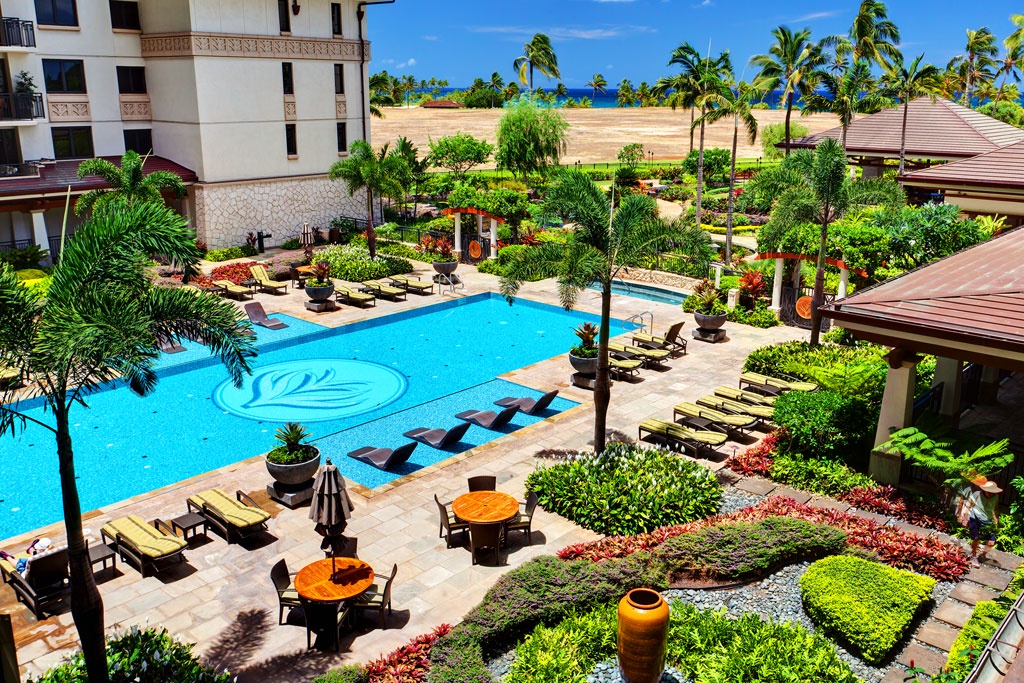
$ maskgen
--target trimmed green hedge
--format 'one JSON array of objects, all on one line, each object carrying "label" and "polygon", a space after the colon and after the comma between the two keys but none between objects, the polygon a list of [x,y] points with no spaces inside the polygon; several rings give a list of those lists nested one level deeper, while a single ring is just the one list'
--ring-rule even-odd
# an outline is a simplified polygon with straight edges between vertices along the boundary
[{"label": "trimmed green hedge", "polygon": [[780,396],[774,404],[773,421],[790,439],[788,449],[811,458],[849,459],[853,456],[869,452],[871,444],[870,440],[874,433],[877,410],[869,410],[862,399],[842,395],[832,391],[820,390],[815,392],[790,391]]},{"label": "trimmed green hedge", "polygon": [[333,245],[316,252],[312,258],[313,263],[326,262],[331,266],[331,277],[350,282],[359,282],[371,279],[377,279],[393,275],[412,272],[414,267],[407,260],[384,254],[378,254],[376,259],[371,260],[367,250],[355,246],[343,245]]},{"label": "trimmed green hedge", "polygon": [[921,605],[928,599],[936,583],[934,579],[855,557],[833,556],[814,562],[800,579],[800,584],[804,605],[811,618],[827,632],[843,641],[870,663],[881,662],[904,635]]},{"label": "trimmed green hedge", "polygon": [[770,476],[772,480],[798,489],[829,496],[839,496],[857,487],[866,487],[873,488],[879,484],[867,475],[857,472],[842,462],[828,459],[807,458],[798,453],[779,453],[775,457],[770,470]]},{"label": "trimmed green hedge", "polygon": [[211,262],[220,262],[239,258],[256,256],[258,252],[256,249],[248,245],[244,245],[239,247],[232,247],[216,250],[211,250],[206,253],[204,260]]}]

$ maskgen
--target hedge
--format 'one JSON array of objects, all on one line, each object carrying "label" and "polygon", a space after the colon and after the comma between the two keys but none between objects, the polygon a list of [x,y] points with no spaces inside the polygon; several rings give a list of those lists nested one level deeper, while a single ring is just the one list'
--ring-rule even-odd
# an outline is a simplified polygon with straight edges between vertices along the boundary
[{"label": "hedge", "polygon": [[397,274],[413,272],[413,266],[408,260],[380,253],[372,261],[367,250],[355,246],[341,245],[333,245],[316,252],[313,258],[313,263],[326,262],[331,266],[331,277],[346,281],[355,282],[386,277]]}]

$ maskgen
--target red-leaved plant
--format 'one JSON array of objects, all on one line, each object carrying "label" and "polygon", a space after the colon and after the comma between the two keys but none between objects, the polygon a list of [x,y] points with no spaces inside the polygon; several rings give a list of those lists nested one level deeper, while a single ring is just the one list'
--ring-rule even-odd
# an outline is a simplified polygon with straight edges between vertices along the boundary
[{"label": "red-leaved plant", "polygon": [[449,624],[441,624],[430,633],[415,637],[409,643],[378,659],[368,663],[365,668],[369,683],[418,683],[425,680],[430,667],[430,652],[435,642],[450,631]]},{"label": "red-leaved plant", "polygon": [[736,473],[746,476],[756,476],[769,477],[774,460],[774,456],[779,442],[782,437],[782,430],[776,430],[769,434],[759,443],[747,449],[742,453],[729,457],[725,464]]},{"label": "red-leaved plant", "polygon": [[767,288],[767,283],[762,272],[751,269],[746,269],[740,277],[740,289],[742,294],[754,301],[765,295]]}]

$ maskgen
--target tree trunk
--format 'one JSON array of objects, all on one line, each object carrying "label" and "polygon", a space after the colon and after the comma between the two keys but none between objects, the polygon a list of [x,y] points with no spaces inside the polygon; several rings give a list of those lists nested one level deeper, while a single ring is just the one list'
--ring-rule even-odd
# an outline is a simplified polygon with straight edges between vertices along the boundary
[{"label": "tree trunk", "polygon": [[366,235],[367,239],[367,246],[371,260],[376,257],[376,239],[373,221],[373,191],[367,186],[367,212],[368,210]]},{"label": "tree trunk", "polygon": [[785,146],[785,156],[788,157],[790,153],[790,140],[791,124],[790,126],[793,103],[793,93],[791,92],[787,97],[787,104],[784,130]]},{"label": "tree trunk", "polygon": [[821,234],[812,302],[812,312],[810,346],[817,346],[819,342],[822,319],[820,308],[823,304],[824,290],[824,273],[828,227],[828,216],[830,208],[827,203],[824,208],[824,216],[821,229]]},{"label": "tree trunk", "polygon": [[532,101],[533,95],[533,64],[531,60],[529,68],[529,79],[530,97]]},{"label": "tree trunk", "polygon": [[689,153],[692,153],[694,146],[694,132],[693,125],[695,118],[695,107],[691,107],[691,119],[690,123],[689,146]]},{"label": "tree trunk", "polygon": [[731,169],[727,211],[727,219],[725,249],[725,263],[727,268],[731,266],[732,236],[733,238],[733,219],[736,176],[736,160],[738,141],[738,125],[739,119],[737,114],[734,119],[734,134],[732,144]]},{"label": "tree trunk", "polygon": [[901,147],[900,151],[898,177],[904,174],[905,165],[906,143],[906,137],[908,118],[909,98],[905,98],[901,134]]},{"label": "tree trunk", "polygon": [[702,199],[704,168],[703,169],[704,160],[705,128],[703,121],[700,126],[699,151],[698,155],[697,176],[695,207],[695,216],[698,229],[701,225]]},{"label": "tree trunk", "polygon": [[63,508],[68,547],[71,594],[71,610],[74,623],[80,639],[90,683],[107,683],[109,679],[105,650],[104,629],[104,615],[102,599],[96,585],[83,532],[80,501],[77,488],[67,407],[63,405],[55,411],[56,435]]},{"label": "tree trunk", "polygon": [[610,402],[610,384],[608,346],[610,333],[611,282],[610,276],[603,284],[602,293],[598,363],[594,392],[595,415],[594,436],[594,451],[599,454],[603,452],[605,448],[607,414]]},{"label": "tree trunk", "polygon": [[840,143],[844,153],[846,149],[847,131],[848,129],[847,125],[843,125],[841,131],[841,138]]}]

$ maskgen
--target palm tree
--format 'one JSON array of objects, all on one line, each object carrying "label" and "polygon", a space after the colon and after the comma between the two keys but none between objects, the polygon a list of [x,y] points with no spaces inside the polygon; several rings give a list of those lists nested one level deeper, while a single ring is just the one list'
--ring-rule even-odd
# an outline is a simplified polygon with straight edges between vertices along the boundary
[{"label": "palm tree", "polygon": [[414,92],[417,86],[417,81],[413,75],[404,75],[401,79],[401,85],[407,109],[409,106],[409,102],[411,93]]},{"label": "palm tree", "polygon": [[848,203],[847,180],[847,160],[845,151],[833,138],[826,138],[816,148],[810,176],[811,185],[817,201],[816,213],[821,225],[820,239],[814,288],[812,300],[812,317],[810,343],[813,347],[818,345],[822,318],[820,310],[824,299],[824,277],[828,229],[831,222],[841,217]]},{"label": "palm tree", "polygon": [[530,41],[524,45],[524,54],[514,60],[513,67],[518,73],[519,80],[522,85],[528,85],[530,90],[533,91],[533,75],[535,68],[547,77],[556,79],[561,78],[556,56],[548,36],[538,32]]},{"label": "palm tree", "polygon": [[502,96],[505,101],[509,101],[519,96],[520,92],[519,85],[514,81],[510,81],[505,88],[502,94]]},{"label": "palm tree", "polygon": [[1017,29],[1004,40],[1004,45],[1008,48],[1019,47],[1024,45],[1024,14],[1016,14],[1010,16],[1010,21]]},{"label": "palm tree", "polygon": [[602,294],[598,367],[594,391],[595,413],[594,448],[599,454],[605,449],[606,421],[610,398],[608,351],[612,282],[622,268],[641,265],[666,242],[672,231],[657,217],[657,205],[651,197],[631,195],[624,198],[617,210],[613,210],[606,193],[582,172],[571,171],[562,174],[548,189],[544,204],[544,214],[558,216],[576,226],[568,244],[545,243],[523,252],[508,265],[500,283],[501,292],[509,301],[513,301],[523,282],[546,277],[557,277],[561,302],[567,310],[573,308],[580,294],[593,284],[601,284]]},{"label": "palm tree", "polygon": [[981,81],[992,81],[995,75],[993,70],[996,64],[995,58],[998,53],[995,36],[986,26],[975,30],[967,29],[967,40],[964,53],[956,58],[962,62],[966,69],[963,99],[965,106],[970,106],[974,87]]},{"label": "palm tree", "polygon": [[693,82],[690,76],[682,73],[673,76],[659,78],[651,91],[660,97],[666,97],[666,101],[674,112],[677,108],[684,107],[690,109],[691,116],[689,148],[688,153],[692,153],[694,146],[694,130],[693,125],[695,118]]},{"label": "palm tree", "polygon": [[942,86],[942,74],[933,64],[922,64],[923,53],[906,66],[902,54],[897,58],[883,77],[883,83],[888,93],[901,102],[903,106],[903,116],[901,134],[901,145],[898,174],[902,176],[905,168],[906,138],[909,102],[924,95],[930,95],[933,99]]},{"label": "palm tree", "polygon": [[376,239],[373,222],[374,218],[373,199],[375,194],[379,197],[400,197],[409,183],[410,169],[404,158],[395,153],[377,155],[365,140],[357,140],[352,143],[348,158],[336,162],[328,169],[328,177],[333,180],[340,179],[345,182],[350,196],[361,190],[366,191],[367,221],[367,246],[372,260],[376,255]]},{"label": "palm tree", "polygon": [[704,155],[706,123],[704,119],[704,113],[727,102],[728,98],[728,88],[716,69],[705,66],[699,68],[696,73],[698,77],[693,82],[693,95],[694,105],[703,113],[691,126],[691,134],[694,128],[699,128],[699,139],[697,171],[697,179],[695,203],[695,214],[696,224],[700,226],[702,211],[702,200],[704,172]]},{"label": "palm tree", "polygon": [[640,107],[645,107],[650,106],[653,98],[650,86],[646,81],[641,81],[636,91],[636,97]]},{"label": "palm tree", "polygon": [[625,78],[618,84],[616,102],[618,107],[632,107],[636,102],[636,96],[632,84],[628,79]]},{"label": "palm tree", "polygon": [[862,0],[857,14],[847,37],[831,36],[822,42],[826,45],[835,45],[837,57],[852,55],[854,62],[862,61],[886,67],[899,55],[900,31],[888,18],[886,5],[880,0]]},{"label": "palm tree", "polygon": [[596,99],[597,92],[605,93],[608,84],[605,78],[600,74],[594,74],[591,80],[585,85],[592,88],[593,96]]},{"label": "palm tree", "polygon": [[487,87],[492,91],[491,102],[491,108],[494,108],[494,99],[493,94],[500,94],[505,86],[504,80],[498,71],[493,72]]},{"label": "palm tree", "polygon": [[[1002,75],[1003,79],[998,96],[1001,100],[1004,95],[1004,89],[1009,79],[1013,79],[1014,83],[1020,83],[1021,79],[1019,71],[1024,67],[1024,44],[1014,38],[1016,32],[1003,41],[1005,50],[1002,58],[999,63],[999,71]],[[1020,19],[1024,25],[1024,15],[1014,15]],[[1023,27],[1018,31],[1024,31]]]},{"label": "palm tree", "polygon": [[697,82],[709,71],[725,79],[732,73],[731,60],[728,51],[724,51],[715,59],[701,57],[700,53],[689,42],[683,42],[673,51],[668,66],[681,66],[681,73],[675,77],[662,78],[657,81],[654,92],[663,97],[670,88],[680,96],[668,98],[673,110],[678,106],[686,106],[690,108],[691,117],[689,153],[692,153],[694,146],[694,123],[698,106],[696,101],[700,94]]},{"label": "palm tree", "polygon": [[369,78],[370,102],[369,107],[371,116],[383,119],[384,115],[381,107],[393,105],[393,102],[390,97],[391,79],[386,70],[372,75]]},{"label": "palm tree", "polygon": [[809,28],[794,32],[785,26],[780,26],[772,31],[775,41],[767,53],[754,56],[751,60],[752,65],[761,68],[757,80],[765,80],[770,83],[770,88],[782,88],[782,97],[786,104],[785,131],[785,155],[788,156],[790,151],[790,128],[791,116],[796,96],[810,95],[812,74],[826,62],[820,44],[811,41],[811,32]]},{"label": "palm tree", "polygon": [[727,267],[731,264],[733,218],[735,195],[737,152],[741,121],[750,144],[755,142],[758,130],[758,121],[753,114],[752,105],[763,97],[765,89],[758,84],[749,84],[741,81],[734,89],[727,89],[716,107],[709,110],[701,116],[701,124],[712,124],[728,116],[733,116],[734,129],[732,144],[730,179],[728,204],[724,261]]},{"label": "palm tree", "polygon": [[419,158],[417,149],[409,139],[403,136],[396,140],[394,153],[405,161],[409,170],[408,180],[409,184],[406,189],[412,188],[414,199],[414,217],[418,215],[418,189],[421,183],[425,181],[430,164],[429,155]]},{"label": "palm tree", "polygon": [[87,176],[97,176],[105,180],[110,189],[94,189],[80,196],[74,207],[75,213],[80,215],[90,210],[101,208],[113,202],[118,202],[130,205],[139,202],[163,203],[163,192],[170,192],[179,198],[184,197],[187,191],[181,177],[169,171],[158,171],[143,175],[143,168],[148,156],[142,157],[134,151],[128,150],[122,157],[120,167],[104,159],[97,158],[85,161],[80,164],[77,171],[77,177],[81,179]]},{"label": "palm tree", "polygon": [[802,116],[814,113],[831,113],[837,115],[842,129],[840,143],[845,151],[847,131],[856,114],[874,113],[891,104],[891,100],[877,91],[877,83],[871,75],[867,60],[858,60],[840,76],[827,73],[820,74],[817,86],[814,92],[805,96]]},{"label": "palm tree", "polygon": [[70,428],[72,407],[86,404],[89,396],[110,382],[121,379],[140,397],[151,393],[159,379],[153,368],[161,341],[186,337],[198,339],[220,358],[235,384],[239,384],[256,352],[239,309],[216,296],[183,288],[154,288],[143,268],[153,254],[166,254],[191,270],[200,258],[186,220],[167,207],[139,200],[130,204],[107,203],[97,207],[66,244],[53,270],[51,285],[44,299],[19,283],[12,269],[0,265],[0,359],[33,379],[34,395],[42,399],[47,411],[39,418],[21,412],[19,393],[10,387],[0,395],[0,434],[16,434],[28,422],[55,435],[70,569],[72,616],[82,644],[89,682],[109,682],[105,652],[103,603],[94,580],[84,534]]},{"label": "palm tree", "polygon": [[563,83],[559,82],[554,91],[555,98],[559,97],[568,98],[569,95],[567,87]]}]

